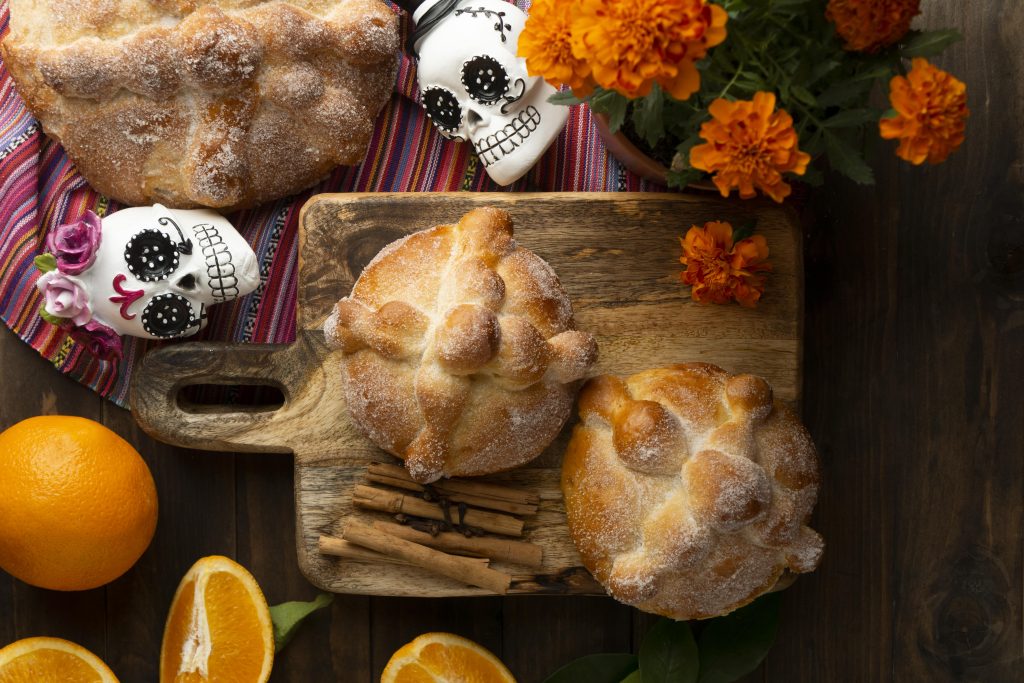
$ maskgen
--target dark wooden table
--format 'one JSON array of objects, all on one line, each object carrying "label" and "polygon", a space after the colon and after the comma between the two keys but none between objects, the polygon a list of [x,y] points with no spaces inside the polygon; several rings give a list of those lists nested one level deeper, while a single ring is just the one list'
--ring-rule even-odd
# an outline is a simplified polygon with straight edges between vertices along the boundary
[{"label": "dark wooden table", "polygon": [[[871,154],[879,185],[863,189],[834,178],[807,205],[805,419],[820,448],[824,477],[815,524],[829,542],[823,566],[786,592],[779,640],[754,682],[959,681],[1024,681],[1024,391],[1024,51],[1024,4],[1016,0],[928,0],[922,26],[961,26],[967,38],[938,62],[968,82],[971,113],[967,145],[944,166],[918,169],[895,161],[892,143],[876,143]],[[271,603],[316,595],[296,566],[290,457],[190,452],[155,443],[139,431],[128,414],[62,377],[5,329],[0,334],[0,428],[40,413],[77,414],[102,421],[137,445],[151,466],[160,493],[160,521],[153,544],[133,570],[106,588],[71,595],[36,590],[0,573],[0,644],[31,635],[61,636],[79,642],[104,658],[125,683],[155,681],[163,621],[176,584],[195,558],[214,553],[231,555],[253,571]],[[562,664],[589,652],[634,650],[651,620],[604,597],[422,600],[338,596],[330,612],[315,616],[276,662],[272,681],[375,681],[393,649],[430,629],[454,631],[482,643],[503,658],[523,683],[534,683]]]}]

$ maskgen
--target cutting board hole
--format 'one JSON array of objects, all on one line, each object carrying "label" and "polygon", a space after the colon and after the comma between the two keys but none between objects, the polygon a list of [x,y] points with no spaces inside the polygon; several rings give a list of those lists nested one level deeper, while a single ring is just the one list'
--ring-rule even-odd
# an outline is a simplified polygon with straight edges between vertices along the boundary
[{"label": "cutting board hole", "polygon": [[196,384],[184,387],[178,394],[178,403],[182,410],[193,413],[209,413],[222,412],[225,407],[237,408],[244,407],[249,412],[269,412],[277,410],[284,405],[285,397],[281,388],[270,385],[257,385],[237,384],[233,385],[217,384]]}]

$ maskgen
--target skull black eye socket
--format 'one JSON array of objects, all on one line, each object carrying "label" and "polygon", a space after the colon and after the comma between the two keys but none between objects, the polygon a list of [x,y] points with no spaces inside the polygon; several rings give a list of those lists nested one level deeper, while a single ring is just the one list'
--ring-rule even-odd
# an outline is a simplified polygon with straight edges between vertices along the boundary
[{"label": "skull black eye socket", "polygon": [[477,56],[465,63],[462,70],[462,82],[472,99],[483,104],[492,104],[497,102],[507,93],[510,83],[507,73],[502,65],[496,59],[486,56]]},{"label": "skull black eye socket", "polygon": [[459,129],[462,118],[461,106],[453,93],[445,88],[435,86],[427,89],[423,94],[423,102],[428,115],[437,126],[448,132],[454,132]]},{"label": "skull black eye socket", "polygon": [[145,308],[142,314],[142,323],[145,330],[154,336],[160,338],[170,338],[179,336],[196,325],[196,321],[191,304],[185,297],[175,294],[162,294],[152,298]]},{"label": "skull black eye socket", "polygon": [[165,279],[179,267],[179,254],[175,245],[171,238],[159,230],[145,229],[138,233],[128,241],[124,251],[124,259],[130,272],[139,280],[145,282],[151,282]]}]

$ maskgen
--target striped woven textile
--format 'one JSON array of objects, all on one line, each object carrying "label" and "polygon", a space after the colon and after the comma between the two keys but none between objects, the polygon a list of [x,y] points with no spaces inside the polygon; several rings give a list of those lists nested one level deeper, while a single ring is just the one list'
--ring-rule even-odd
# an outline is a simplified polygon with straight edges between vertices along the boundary
[{"label": "striped woven textile", "polygon": [[[297,225],[300,208],[311,195],[322,192],[483,191],[639,191],[658,188],[630,174],[605,151],[585,107],[573,107],[566,130],[525,179],[506,189],[491,182],[467,144],[444,140],[428,121],[417,102],[414,61],[404,55],[397,77],[394,96],[380,116],[364,162],[356,166],[337,168],[330,178],[304,193],[232,215],[230,219],[253,247],[261,263],[261,286],[251,295],[211,309],[208,328],[192,339],[261,343],[290,343],[296,332]],[[74,167],[61,147],[46,138],[18,95],[5,65],[0,61],[0,319],[59,370],[125,408],[132,367],[154,343],[127,337],[121,363],[98,362],[62,331],[38,317],[40,298],[34,286],[39,274],[32,263],[49,227],[73,220],[90,209],[102,216],[122,207],[91,189]],[[8,34],[9,4],[3,0],[0,4],[0,37]],[[529,1],[519,0],[518,6],[528,10]]]}]

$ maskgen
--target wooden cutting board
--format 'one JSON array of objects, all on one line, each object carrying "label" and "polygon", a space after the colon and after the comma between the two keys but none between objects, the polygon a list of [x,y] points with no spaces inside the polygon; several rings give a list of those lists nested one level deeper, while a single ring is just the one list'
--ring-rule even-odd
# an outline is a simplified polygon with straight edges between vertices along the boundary
[{"label": "wooden cutting board", "polygon": [[[297,341],[288,346],[182,343],[148,353],[134,375],[131,402],[137,421],[154,437],[183,447],[225,451],[292,452],[295,457],[295,487],[298,560],[304,573],[317,587],[334,592],[407,596],[460,596],[486,593],[412,567],[364,563],[321,556],[316,549],[320,534],[339,534],[344,519],[353,514],[370,521],[384,515],[352,510],[351,493],[370,460],[395,461],[359,434],[347,416],[341,383],[340,353],[326,348],[320,327],[336,301],[348,293],[364,265],[386,244],[408,233],[442,223],[452,223],[471,208],[491,205],[508,209],[514,218],[516,239],[552,264],[573,301],[578,326],[595,334],[601,354],[595,373],[629,373],[682,361],[711,361],[735,372],[752,372],[766,377],[782,400],[797,403],[801,385],[802,271],[801,238],[794,214],[775,205],[725,200],[704,195],[599,193],[516,194],[447,193],[439,194],[343,194],[314,196],[301,213]],[[735,305],[698,305],[679,281],[680,238],[692,224],[724,219],[739,227],[753,218],[767,239],[774,267],[762,302],[754,311]],[[559,486],[559,465],[573,420],[553,445],[528,467],[490,479],[538,491],[542,501],[538,515],[528,518],[524,539],[544,546],[544,565],[539,571],[498,563],[492,565],[515,576],[510,593],[602,593],[581,563],[568,535]],[[191,384],[265,384],[280,388],[285,404],[276,410],[231,406],[196,406],[179,397],[180,389]]]}]

